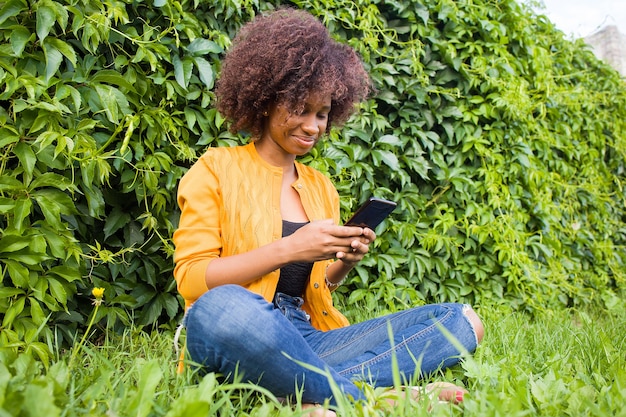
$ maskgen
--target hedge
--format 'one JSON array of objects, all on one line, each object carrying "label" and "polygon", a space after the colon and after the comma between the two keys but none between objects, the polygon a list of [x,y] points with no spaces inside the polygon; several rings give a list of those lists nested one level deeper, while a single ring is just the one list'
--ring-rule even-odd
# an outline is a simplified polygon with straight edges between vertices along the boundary
[{"label": "hedge", "polygon": [[389,310],[432,301],[459,301],[502,304],[523,310],[568,307],[594,303],[610,308],[624,304],[625,218],[624,176],[626,117],[626,87],[618,73],[596,58],[582,41],[569,41],[547,18],[512,0],[355,0],[299,0],[291,2],[251,0],[180,1],[82,0],[0,1],[0,144],[2,148],[0,171],[0,260],[2,264],[0,311],[3,315],[0,347],[31,350],[45,360],[54,343],[71,344],[91,313],[91,288],[105,287],[105,300],[95,321],[108,328],[172,325],[182,316],[182,305],[172,275],[172,234],[177,224],[176,188],[179,179],[207,146],[230,146],[245,142],[247,138],[230,134],[222,117],[215,111],[213,89],[223,55],[237,29],[256,14],[285,4],[305,9],[319,17],[338,39],[358,49],[379,90],[342,129],[333,131],[304,161],[328,174],[340,190],[344,218],[370,195],[399,201],[398,210],[381,226],[375,247],[343,287],[335,293],[339,303]]}]

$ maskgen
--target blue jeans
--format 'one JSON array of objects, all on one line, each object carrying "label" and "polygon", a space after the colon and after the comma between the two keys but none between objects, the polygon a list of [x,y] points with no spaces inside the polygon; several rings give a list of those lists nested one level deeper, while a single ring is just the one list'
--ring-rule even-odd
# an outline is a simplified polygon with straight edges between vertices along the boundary
[{"label": "blue jeans", "polygon": [[203,371],[219,373],[228,379],[236,374],[251,382],[266,388],[278,397],[289,397],[302,388],[302,401],[310,403],[322,403],[327,399],[336,404],[332,388],[333,383],[345,395],[358,400],[365,398],[353,381],[360,380],[376,386],[389,387],[394,386],[392,360],[394,356],[399,370],[405,382],[438,369],[456,364],[461,359],[458,344],[471,353],[477,347],[477,339],[473,328],[463,311],[470,306],[459,304],[435,304],[418,307],[330,331],[322,332],[312,327],[305,312],[301,309],[302,299],[278,293],[273,304],[238,285],[224,285],[210,290],[195,302],[186,314],[187,348],[192,361],[203,366]]}]

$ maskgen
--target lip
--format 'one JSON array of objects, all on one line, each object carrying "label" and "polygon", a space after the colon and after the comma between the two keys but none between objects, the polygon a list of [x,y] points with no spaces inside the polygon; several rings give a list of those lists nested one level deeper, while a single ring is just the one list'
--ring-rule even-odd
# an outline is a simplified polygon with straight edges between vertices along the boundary
[{"label": "lip", "polygon": [[315,144],[316,143],[316,139],[315,137],[305,136],[293,136],[296,141],[304,146],[310,146]]}]

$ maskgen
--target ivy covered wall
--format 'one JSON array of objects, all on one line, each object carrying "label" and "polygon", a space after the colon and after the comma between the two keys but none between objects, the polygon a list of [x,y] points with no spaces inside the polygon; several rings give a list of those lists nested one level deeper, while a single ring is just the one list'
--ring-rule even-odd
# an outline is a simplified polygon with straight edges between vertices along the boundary
[{"label": "ivy covered wall", "polygon": [[56,334],[69,341],[91,311],[90,288],[104,286],[106,303],[98,310],[103,326],[170,324],[183,313],[172,275],[172,234],[177,224],[176,189],[179,178],[207,146],[230,146],[246,140],[230,134],[213,105],[212,89],[220,69],[220,59],[238,28],[255,14],[285,4],[305,9],[319,17],[338,38],[359,50],[379,91],[341,131],[333,131],[305,161],[330,175],[340,191],[344,218],[370,195],[397,200],[400,206],[379,230],[375,248],[336,295],[341,302],[391,310],[421,302],[461,300],[473,303],[500,303],[527,310],[595,303],[610,307],[623,302],[625,249],[624,183],[626,88],[618,73],[596,59],[582,41],[569,42],[549,21],[512,0],[406,0],[299,0],[291,2],[251,0],[187,1],[76,0],[0,1],[0,147],[0,234],[2,345],[29,346],[46,356],[45,340]]}]

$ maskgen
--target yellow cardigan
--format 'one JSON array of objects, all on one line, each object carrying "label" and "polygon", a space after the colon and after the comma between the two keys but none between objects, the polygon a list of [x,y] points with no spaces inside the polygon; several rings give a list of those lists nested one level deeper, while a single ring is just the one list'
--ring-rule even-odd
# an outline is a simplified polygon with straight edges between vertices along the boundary
[{"label": "yellow cardigan", "polygon": [[[257,152],[253,142],[244,146],[232,147],[209,148],[181,179],[178,191],[178,203],[181,210],[179,225],[173,236],[176,249],[174,256],[175,265],[174,274],[179,292],[185,300],[186,308],[208,290],[205,280],[205,272],[208,265],[213,259],[243,253],[267,244],[282,237],[282,221],[280,209],[280,194],[282,179],[282,168],[273,166],[262,159]],[[332,182],[319,171],[296,162],[298,178],[292,185],[299,194],[307,216],[312,221],[331,218],[338,224],[339,218],[339,196]],[[325,282],[325,270],[332,260],[314,262],[309,282],[305,291],[303,309],[310,315],[312,326],[324,331],[348,325],[347,319],[333,307],[331,293]],[[263,296],[269,303],[273,299],[279,276],[278,269],[246,285],[248,289]]]}]

